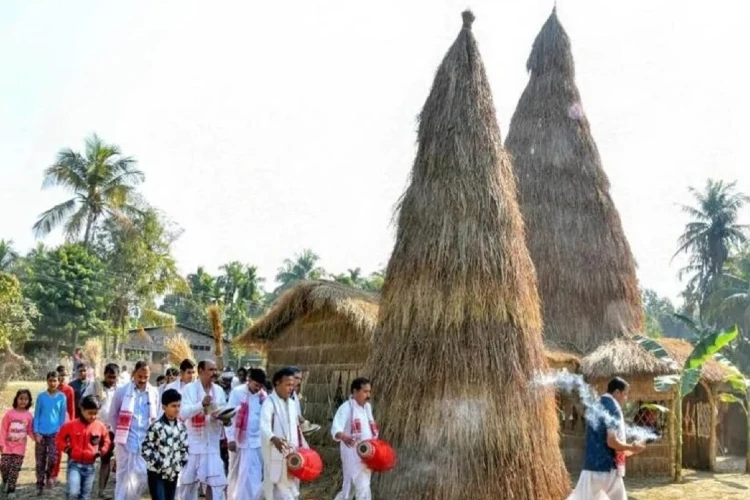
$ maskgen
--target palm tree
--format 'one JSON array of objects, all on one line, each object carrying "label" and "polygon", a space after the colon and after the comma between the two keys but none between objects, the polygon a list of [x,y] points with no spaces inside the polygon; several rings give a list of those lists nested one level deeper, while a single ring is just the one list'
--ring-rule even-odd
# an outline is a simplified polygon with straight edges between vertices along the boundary
[{"label": "palm tree", "polygon": [[295,282],[305,280],[315,280],[319,279],[325,275],[325,270],[318,266],[319,256],[309,249],[305,249],[302,253],[295,256],[295,260],[287,259],[284,261],[283,266],[279,268],[276,276],[276,280],[280,285],[275,291],[276,294],[287,289]]},{"label": "palm tree", "polygon": [[361,268],[358,267],[354,269],[348,269],[346,273],[331,276],[334,281],[356,288],[364,288],[366,281],[362,276]]},{"label": "palm tree", "polygon": [[708,295],[710,286],[714,279],[721,276],[723,267],[729,256],[730,249],[746,241],[747,226],[737,223],[739,211],[749,201],[750,197],[736,191],[736,182],[726,183],[708,178],[704,192],[690,186],[689,190],[696,202],[695,206],[684,205],[681,209],[694,219],[687,224],[683,233],[678,240],[679,247],[674,256],[683,253],[689,254],[689,261],[687,266],[681,270],[681,275],[694,274],[687,286],[697,292],[703,306]]},{"label": "palm tree", "polygon": [[88,248],[92,238],[92,233],[96,223],[104,217],[115,217],[126,222],[128,211],[137,211],[132,202],[135,186],[144,181],[144,174],[136,168],[136,160],[122,155],[119,146],[105,143],[95,134],[86,140],[85,155],[68,148],[60,151],[54,164],[46,169],[43,188],[58,186],[64,187],[74,194],[73,198],[61,203],[42,213],[33,227],[37,237],[43,237],[62,224],[66,237],[70,240],[77,240],[83,231],[83,245]]},{"label": "palm tree", "polygon": [[13,241],[11,240],[0,239],[0,271],[9,272],[19,257],[19,255],[13,247]]}]

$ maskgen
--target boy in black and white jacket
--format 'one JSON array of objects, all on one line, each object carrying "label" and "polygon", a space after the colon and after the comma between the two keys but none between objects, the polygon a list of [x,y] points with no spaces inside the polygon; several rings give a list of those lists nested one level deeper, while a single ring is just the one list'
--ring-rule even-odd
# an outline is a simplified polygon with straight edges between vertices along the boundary
[{"label": "boy in black and white jacket", "polygon": [[177,486],[178,475],[187,462],[188,456],[188,438],[186,429],[183,423],[178,420],[181,403],[181,396],[179,392],[173,389],[166,389],[162,395],[163,415],[149,427],[146,438],[141,449],[148,471],[148,485],[152,500],[174,500]]}]

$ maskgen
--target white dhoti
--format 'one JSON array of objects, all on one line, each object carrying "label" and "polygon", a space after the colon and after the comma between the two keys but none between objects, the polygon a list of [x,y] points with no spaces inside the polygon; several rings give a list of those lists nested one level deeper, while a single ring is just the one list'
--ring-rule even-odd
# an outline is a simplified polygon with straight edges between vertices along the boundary
[{"label": "white dhoti", "polygon": [[219,453],[195,454],[189,452],[187,465],[181,470],[178,480],[178,492],[180,500],[197,500],[200,485],[205,485],[211,488],[212,500],[224,500],[225,496],[224,493],[227,482],[223,467],[223,463]]},{"label": "white dhoti", "polygon": [[341,454],[343,474],[343,487],[334,500],[352,500],[354,497],[357,500],[371,500],[370,482],[371,482],[372,471],[365,465],[357,453],[356,448],[345,446],[342,442],[341,447]]},{"label": "white dhoti", "polygon": [[627,500],[627,496],[623,479],[615,468],[614,470],[607,472],[582,471],[575,489],[572,494],[568,497],[568,500]]},{"label": "white dhoti", "polygon": [[229,470],[227,494],[227,500],[240,500],[249,499],[253,500],[257,498],[261,492],[263,476],[263,464],[261,448],[238,448],[237,452],[229,452]]},{"label": "white dhoti", "polygon": [[363,469],[354,477],[344,475],[343,489],[337,494],[334,500],[351,500],[356,498],[356,500],[371,500],[371,481],[372,471],[368,469]]},{"label": "white dhoti", "polygon": [[114,500],[140,500],[147,487],[147,465],[140,453],[129,453],[126,449],[125,445],[117,445],[115,448],[116,472],[116,479]]}]

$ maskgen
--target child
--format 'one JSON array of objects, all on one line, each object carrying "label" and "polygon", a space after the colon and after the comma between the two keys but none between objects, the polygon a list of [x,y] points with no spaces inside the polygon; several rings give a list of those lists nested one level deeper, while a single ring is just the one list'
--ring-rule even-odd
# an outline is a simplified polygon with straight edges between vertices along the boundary
[{"label": "child", "polygon": [[3,489],[6,493],[8,498],[14,498],[16,484],[22,464],[24,458],[28,436],[33,436],[33,417],[29,410],[33,404],[31,392],[27,389],[19,389],[13,401],[13,408],[6,413],[0,425],[0,451],[2,455],[0,462],[0,472],[2,476]]},{"label": "child", "polygon": [[65,395],[58,388],[58,373],[50,370],[47,374],[47,390],[38,396],[33,421],[33,428],[35,436],[36,476],[37,494],[41,496],[45,485],[52,487],[51,477],[57,460],[57,451],[54,439],[67,418],[67,404]]},{"label": "child", "polygon": [[174,500],[176,491],[178,475],[187,462],[188,456],[188,438],[186,429],[183,423],[178,420],[182,399],[180,393],[174,389],[166,389],[161,398],[163,413],[160,419],[151,424],[148,430],[146,439],[142,446],[142,454],[147,464],[148,472],[148,485],[152,500]]},{"label": "child", "polygon": [[56,445],[59,450],[64,450],[69,456],[67,472],[67,485],[66,498],[70,500],[89,500],[95,477],[95,461],[99,456],[106,455],[111,446],[109,432],[106,426],[97,419],[100,405],[94,396],[86,396],[80,402],[80,417],[63,425],[56,438]]}]

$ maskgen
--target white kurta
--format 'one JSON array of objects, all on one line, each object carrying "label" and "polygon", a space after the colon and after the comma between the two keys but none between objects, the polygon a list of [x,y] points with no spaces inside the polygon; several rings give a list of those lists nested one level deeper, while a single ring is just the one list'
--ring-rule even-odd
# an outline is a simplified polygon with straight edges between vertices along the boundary
[{"label": "white kurta", "polygon": [[262,486],[263,466],[261,447],[260,420],[261,416],[261,393],[251,394],[247,384],[236,387],[230,394],[228,406],[238,409],[244,401],[248,403],[247,425],[243,440],[239,441],[236,432],[236,414],[230,426],[225,428],[228,443],[235,442],[237,447],[237,452],[229,452],[229,470],[227,494],[228,500],[243,500],[247,498],[253,500],[260,494]]},{"label": "white kurta", "polygon": [[261,423],[260,428],[264,467],[264,474],[263,487],[261,499],[266,500],[296,500],[299,496],[299,481],[288,473],[284,456],[279,452],[271,442],[272,437],[283,438],[294,449],[301,447],[307,447],[304,437],[300,440],[297,406],[292,399],[284,400],[274,393],[268,396],[261,409]]},{"label": "white kurta", "polygon": [[[340,449],[343,473],[343,487],[334,500],[350,500],[354,497],[358,500],[371,500],[370,482],[372,471],[366,466],[357,453],[356,446],[350,447],[340,441]],[[371,429],[370,422],[374,422],[371,406],[368,402],[362,407],[354,399],[350,399],[339,407],[332,422],[331,435],[335,441],[339,432],[352,436],[358,443],[376,437]],[[353,420],[359,420],[360,426],[359,432],[353,432],[352,425]]]},{"label": "white kurta", "polygon": [[[224,488],[227,483],[220,455],[220,441],[222,436],[223,426],[222,422],[209,415],[205,415],[205,425],[201,431],[196,429],[192,418],[203,412],[202,402],[206,394],[201,382],[198,380],[183,387],[180,417],[186,426],[188,437],[188,462],[181,472],[178,481],[179,492],[181,500],[196,500],[198,493],[198,485],[203,484],[211,487],[213,500],[224,500]],[[223,389],[216,384],[212,384],[213,405],[220,407],[225,406],[226,401]]]}]

